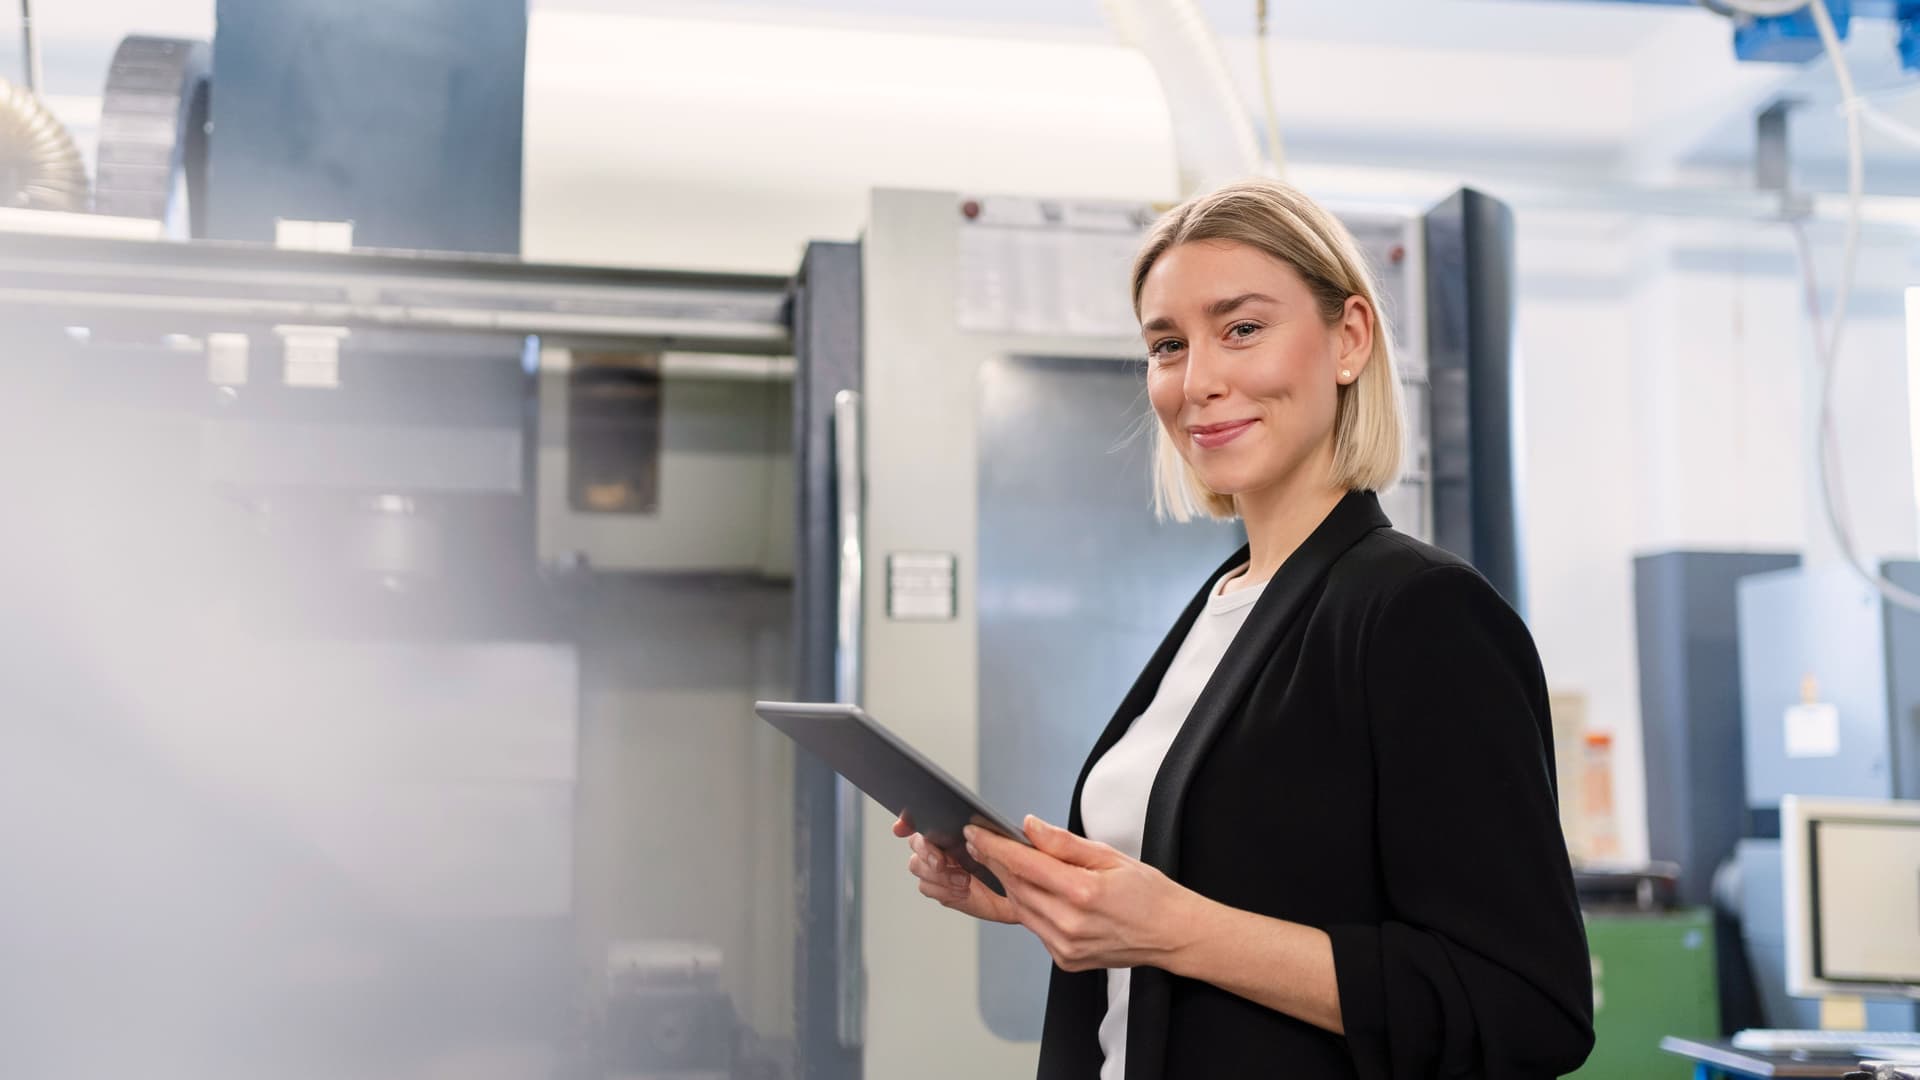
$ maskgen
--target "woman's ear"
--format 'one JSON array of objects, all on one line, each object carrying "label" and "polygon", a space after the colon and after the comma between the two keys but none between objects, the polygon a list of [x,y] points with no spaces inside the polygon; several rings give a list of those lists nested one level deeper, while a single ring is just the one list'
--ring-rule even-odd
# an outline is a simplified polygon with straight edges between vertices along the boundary
[{"label": "woman's ear", "polygon": [[1337,358],[1338,380],[1343,385],[1356,381],[1364,370],[1373,352],[1375,320],[1372,305],[1363,297],[1356,295],[1347,298],[1337,329],[1339,354]]}]

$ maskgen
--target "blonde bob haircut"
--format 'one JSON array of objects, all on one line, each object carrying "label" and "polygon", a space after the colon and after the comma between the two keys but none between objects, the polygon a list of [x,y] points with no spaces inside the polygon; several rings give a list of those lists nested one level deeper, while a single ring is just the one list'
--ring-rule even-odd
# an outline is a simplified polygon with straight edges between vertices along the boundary
[{"label": "blonde bob haircut", "polygon": [[[1356,380],[1338,387],[1331,482],[1348,490],[1384,491],[1398,479],[1403,447],[1404,419],[1388,329],[1371,272],[1356,242],[1343,224],[1297,189],[1276,181],[1256,178],[1235,182],[1177,205],[1157,220],[1132,266],[1132,299],[1137,319],[1144,282],[1159,257],[1176,246],[1198,241],[1230,241],[1250,246],[1295,269],[1309,286],[1329,327],[1341,321],[1349,297],[1362,297],[1372,312],[1373,345],[1369,360]],[[1233,498],[1207,489],[1181,455],[1162,425],[1154,422],[1154,507],[1160,517],[1184,522],[1200,515],[1227,520],[1238,515]]]}]

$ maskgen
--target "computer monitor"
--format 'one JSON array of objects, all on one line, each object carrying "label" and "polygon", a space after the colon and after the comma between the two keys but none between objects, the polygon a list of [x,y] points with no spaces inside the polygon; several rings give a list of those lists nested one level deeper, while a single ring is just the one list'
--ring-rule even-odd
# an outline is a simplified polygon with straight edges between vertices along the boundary
[{"label": "computer monitor", "polygon": [[1786,796],[1781,801],[1781,819],[1788,992],[1798,998],[1848,994],[1879,998],[1920,999],[1920,802]]}]

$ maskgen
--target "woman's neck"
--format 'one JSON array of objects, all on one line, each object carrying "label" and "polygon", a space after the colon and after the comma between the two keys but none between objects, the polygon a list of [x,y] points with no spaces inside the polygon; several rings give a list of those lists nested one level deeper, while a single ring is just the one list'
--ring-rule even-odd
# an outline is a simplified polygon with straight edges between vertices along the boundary
[{"label": "woman's neck", "polygon": [[1247,530],[1250,551],[1248,567],[1236,583],[1253,584],[1269,580],[1293,552],[1312,534],[1347,493],[1345,489],[1325,482],[1332,461],[1321,461],[1322,454],[1307,462],[1289,479],[1271,487],[1236,496],[1236,506]]}]

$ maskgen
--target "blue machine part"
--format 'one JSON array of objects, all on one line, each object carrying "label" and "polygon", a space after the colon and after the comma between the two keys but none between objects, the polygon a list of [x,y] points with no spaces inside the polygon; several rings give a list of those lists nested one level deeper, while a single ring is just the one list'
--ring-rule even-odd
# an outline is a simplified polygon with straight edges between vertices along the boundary
[{"label": "blue machine part", "polygon": [[[1747,797],[1750,808],[1773,811],[1786,793],[1887,798],[1897,796],[1893,722],[1890,710],[1888,613],[1875,590],[1843,566],[1794,568],[1747,577],[1738,586],[1738,614]],[[1788,714],[1808,692],[1834,709],[1831,737],[1814,740],[1825,745],[1791,745]]]},{"label": "blue machine part", "polygon": [[[1823,48],[1811,9],[1803,9],[1793,15],[1743,21],[1736,24],[1734,44],[1736,56],[1742,61],[1801,63],[1815,59],[1822,54]],[[1825,0],[1839,37],[1843,40],[1849,35],[1853,0]]]},{"label": "blue machine part", "polygon": [[[1785,62],[1804,62],[1818,56],[1822,50],[1810,13],[1803,11],[1796,15],[1782,18],[1754,20],[1735,31],[1736,55],[1742,60]],[[1904,71],[1920,71],[1920,0],[1826,0],[1840,36],[1846,39],[1852,17],[1893,19],[1900,27],[1899,51]],[[1700,0],[1607,0],[1616,3],[1636,3],[1649,6],[1689,6],[1697,4]]]},{"label": "blue machine part", "polygon": [[[1890,604],[1847,566],[1820,566],[1750,576],[1739,584],[1738,615],[1748,807],[1761,811],[1776,809],[1783,794],[1897,798],[1920,798],[1920,614]],[[1882,563],[1879,571],[1903,588],[1920,588],[1920,563],[1902,560]],[[1810,726],[1789,713],[1808,694],[1833,710],[1829,722]]]},{"label": "blue machine part", "polygon": [[1900,28],[1898,47],[1903,71],[1920,70],[1920,0],[1898,0],[1895,15]]},{"label": "blue machine part", "polygon": [[[1911,0],[1853,0],[1848,5],[1854,15],[1865,18],[1896,18],[1900,9],[1910,4]],[[1694,7],[1699,5],[1699,0],[1581,0],[1584,2],[1634,3],[1649,6]],[[1833,14],[1838,19],[1838,5],[1833,0],[1829,0],[1829,6],[1836,9]]]}]

